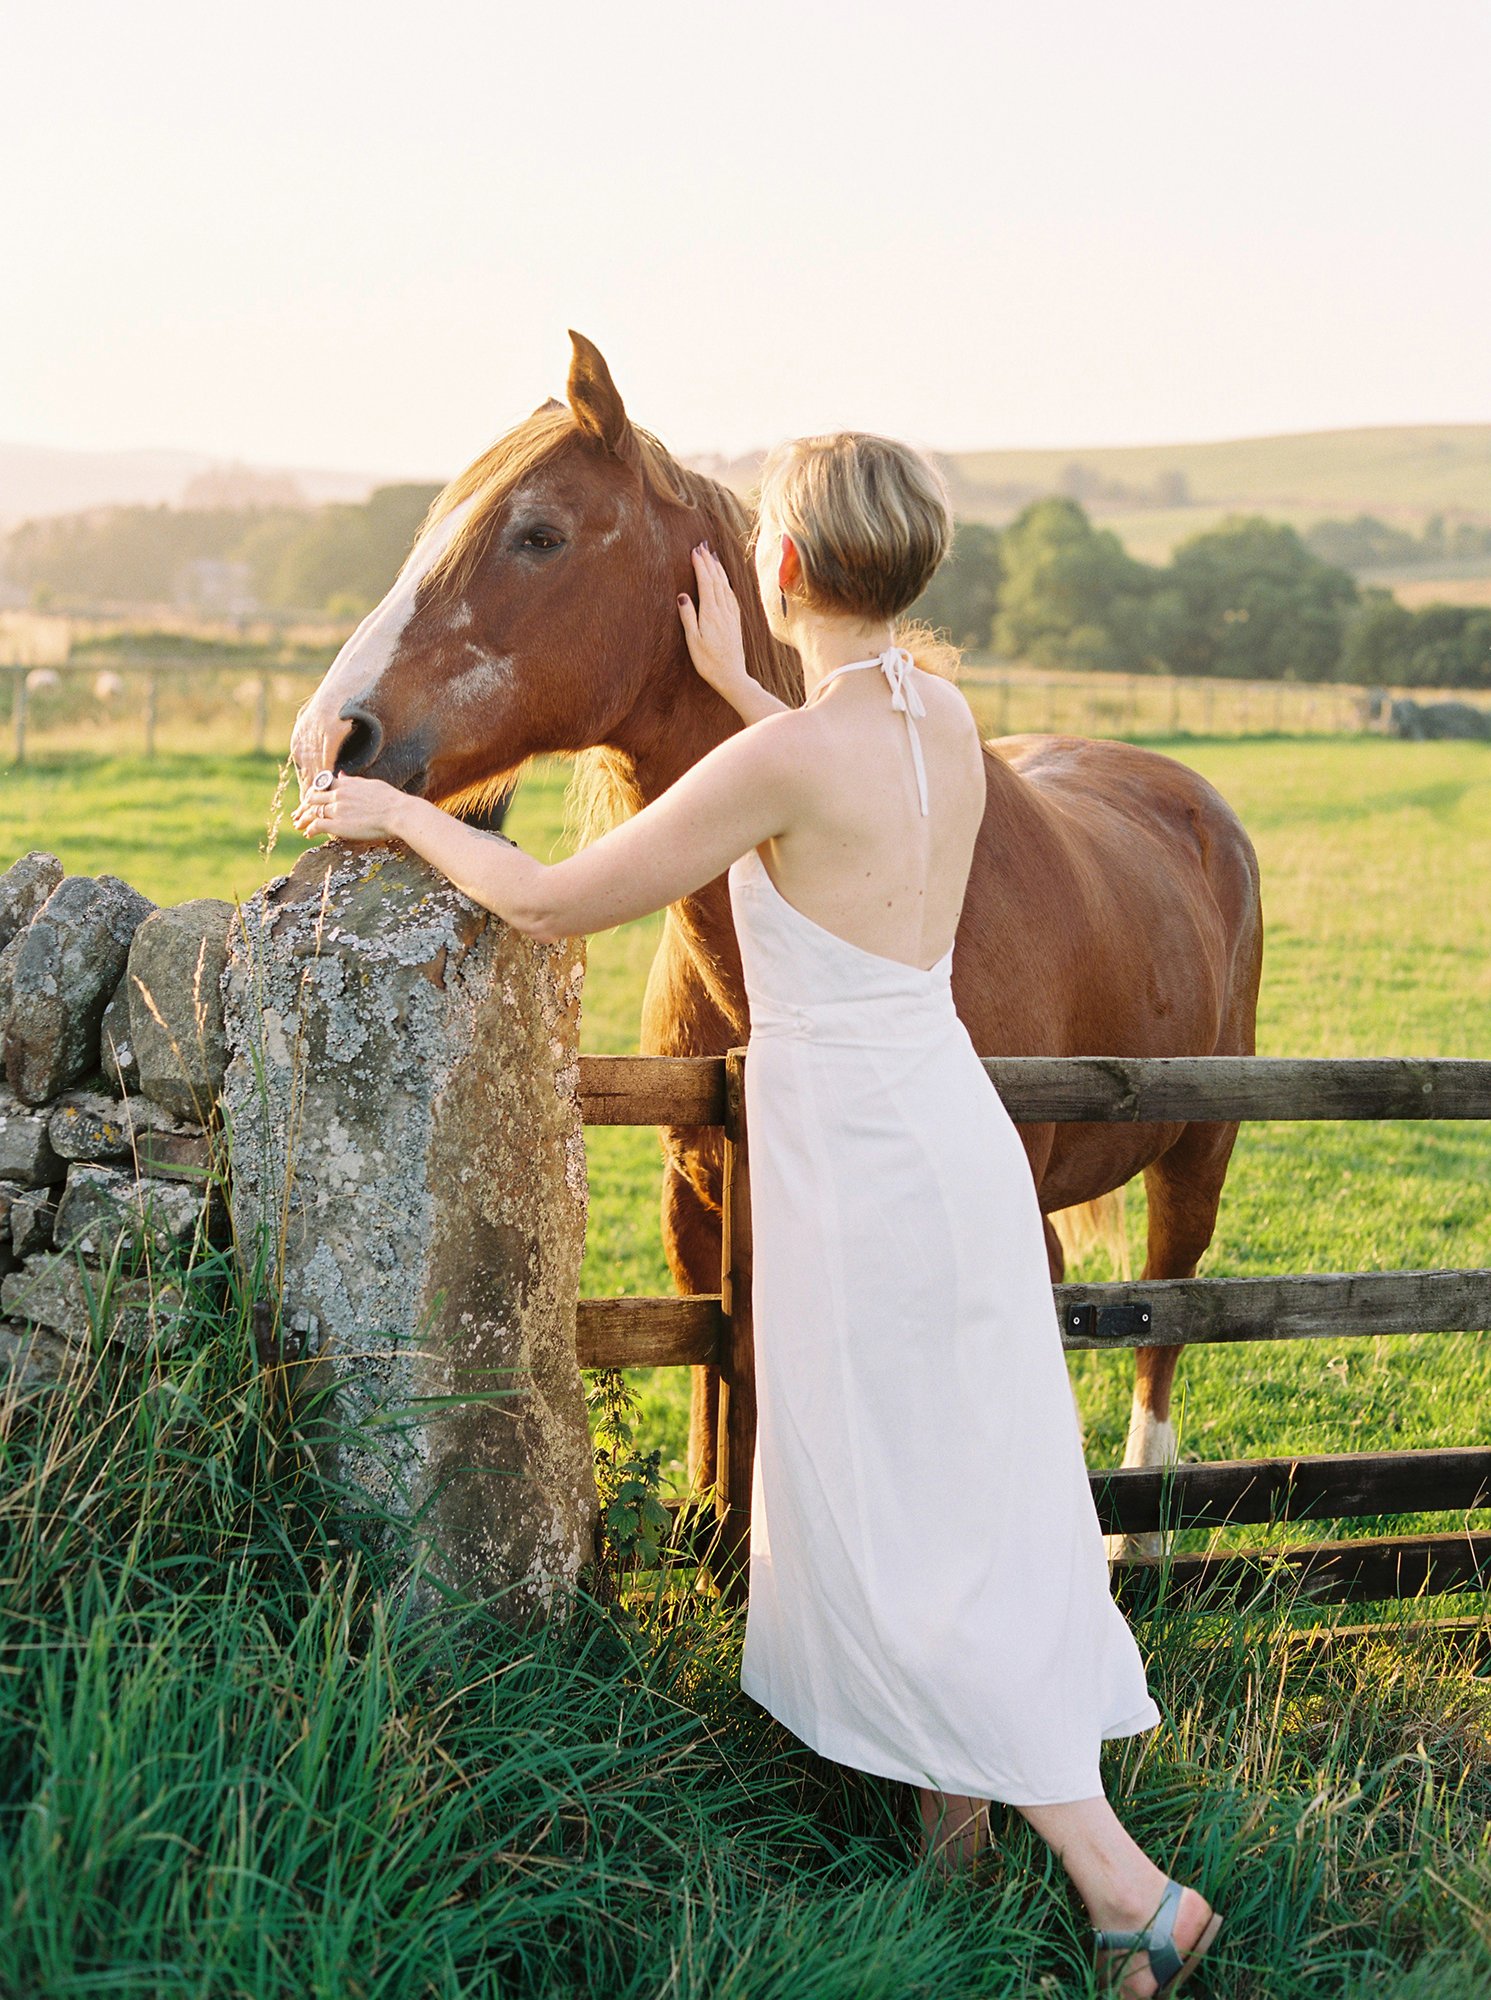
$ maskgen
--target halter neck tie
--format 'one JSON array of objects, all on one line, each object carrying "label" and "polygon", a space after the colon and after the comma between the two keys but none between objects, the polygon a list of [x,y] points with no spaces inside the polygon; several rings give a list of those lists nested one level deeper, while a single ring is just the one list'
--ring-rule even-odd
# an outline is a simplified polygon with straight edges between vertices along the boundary
[{"label": "halter neck tie", "polygon": [[927,784],[920,741],[913,717],[925,716],[925,707],[911,674],[915,664],[908,651],[892,646],[873,658],[844,664],[823,677],[811,698],[816,699],[820,689],[838,674],[860,668],[881,667],[891,690],[892,707],[904,713],[914,763],[921,812],[924,817],[928,812]]}]

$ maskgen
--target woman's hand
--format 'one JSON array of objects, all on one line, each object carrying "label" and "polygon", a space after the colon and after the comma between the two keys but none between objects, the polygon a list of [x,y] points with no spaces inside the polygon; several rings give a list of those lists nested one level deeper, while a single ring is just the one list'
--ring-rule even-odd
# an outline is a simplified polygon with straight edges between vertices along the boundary
[{"label": "woman's hand", "polygon": [[687,594],[679,596],[678,606],[692,662],[703,680],[734,705],[748,677],[743,644],[740,609],[724,567],[703,541],[691,551],[699,593],[698,608]]},{"label": "woman's hand", "polygon": [[323,834],[344,840],[375,840],[399,836],[399,820],[409,796],[382,780],[335,772],[331,785],[323,790],[309,789],[291,814],[292,824],[309,839]]}]

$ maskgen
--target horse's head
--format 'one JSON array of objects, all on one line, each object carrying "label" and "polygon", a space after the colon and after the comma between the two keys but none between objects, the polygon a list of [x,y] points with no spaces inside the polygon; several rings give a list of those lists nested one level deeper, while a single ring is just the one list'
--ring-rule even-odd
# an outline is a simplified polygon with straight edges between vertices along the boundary
[{"label": "horse's head", "polygon": [[675,598],[694,585],[690,549],[707,537],[726,566],[742,607],[749,663],[789,701],[793,665],[769,637],[744,545],[750,518],[738,500],[718,483],[679,465],[653,436],[631,423],[599,350],[573,331],[567,404],[551,399],[491,447],[438,495],[392,588],[349,638],[296,719],[291,748],[303,791],[323,766],[369,775],[445,804],[485,804],[535,754],[605,745],[635,751],[665,737],[683,706],[718,704],[714,736],[733,725],[733,716],[691,670]]}]

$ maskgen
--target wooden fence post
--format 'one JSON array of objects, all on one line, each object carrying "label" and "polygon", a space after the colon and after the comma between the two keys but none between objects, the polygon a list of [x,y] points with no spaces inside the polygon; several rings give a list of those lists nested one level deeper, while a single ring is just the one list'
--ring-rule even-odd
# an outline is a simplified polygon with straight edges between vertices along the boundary
[{"label": "wooden fence post", "polygon": [[26,669],[22,667],[16,670],[14,677],[15,691],[13,715],[15,738],[15,763],[20,766],[25,760],[26,709],[27,698]]},{"label": "wooden fence post", "polygon": [[157,718],[158,676],[153,671],[147,677],[147,686],[145,720],[145,746],[144,753],[147,758],[155,756],[155,743]]},{"label": "wooden fence post", "polygon": [[255,752],[262,754],[266,749],[269,693],[269,675],[261,674],[258,679],[255,709]]},{"label": "wooden fence post", "polygon": [[721,1292],[725,1331],[720,1361],[715,1509],[719,1528],[711,1565],[720,1596],[735,1608],[743,1608],[747,1600],[753,1472],[756,1436],[756,1398],[751,1276],[752,1256],[748,1152],[744,1087],[745,1047],[735,1047],[726,1054]]}]

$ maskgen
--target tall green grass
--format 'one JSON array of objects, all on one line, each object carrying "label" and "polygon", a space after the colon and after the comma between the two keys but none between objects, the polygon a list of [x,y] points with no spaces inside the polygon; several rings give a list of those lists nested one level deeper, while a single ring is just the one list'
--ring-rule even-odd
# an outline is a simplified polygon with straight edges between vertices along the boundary
[{"label": "tall green grass", "polygon": [[[910,1790],[819,1759],[739,1692],[741,1625],[682,1568],[631,1574],[617,1604],[582,1591],[571,1615],[544,1628],[507,1623],[499,1599],[410,1610],[424,1551],[397,1518],[357,1513],[296,1446],[276,1377],[256,1353],[250,1302],[260,1277],[201,1245],[152,1274],[186,1301],[128,1366],[98,1339],[67,1382],[0,1403],[0,1986],[9,1995],[410,2000],[419,1995],[719,1999],[1088,1994],[1085,1920],[1057,1862],[1011,1807],[994,1807],[994,1841],[971,1873],[946,1883],[918,1861]],[[1491,1691],[1444,1637],[1300,1639],[1288,1581],[1261,1575],[1250,1606],[1158,1608],[1134,1620],[1163,1725],[1105,1748],[1105,1785],[1130,1829],[1172,1871],[1203,1886],[1230,1921],[1207,1966],[1212,1993],[1269,1996],[1479,1994],[1490,1981]]]}]

